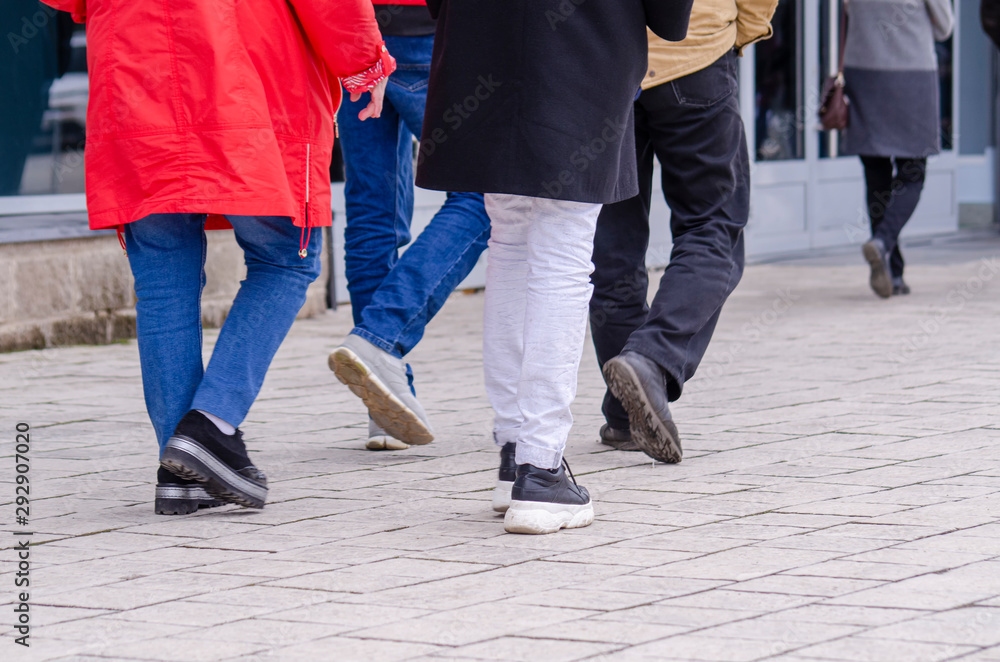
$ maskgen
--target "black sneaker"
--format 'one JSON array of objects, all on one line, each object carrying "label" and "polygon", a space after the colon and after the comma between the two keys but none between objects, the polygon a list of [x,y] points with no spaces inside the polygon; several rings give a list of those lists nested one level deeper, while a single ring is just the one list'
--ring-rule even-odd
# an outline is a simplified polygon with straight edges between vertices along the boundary
[{"label": "black sneaker", "polygon": [[159,458],[162,467],[183,478],[196,481],[203,484],[208,493],[224,501],[254,508],[263,508],[268,490],[266,476],[250,462],[242,436],[242,432],[238,430],[232,435],[225,435],[208,419],[198,411],[190,410],[178,425]]},{"label": "black sneaker", "polygon": [[158,467],[157,474],[154,508],[156,514],[169,515],[183,515],[195,512],[200,508],[208,508],[222,506],[224,502],[209,495],[201,484],[195,481],[186,480],[175,475],[162,467]]},{"label": "black sneaker", "polygon": [[604,424],[600,429],[599,434],[599,442],[616,450],[625,451],[640,451],[642,450],[632,438],[630,430],[614,428],[608,424]]},{"label": "black sneaker", "polygon": [[892,295],[909,295],[911,291],[910,287],[905,282],[902,277],[892,277]]},{"label": "black sneaker", "polygon": [[502,446],[500,452],[500,462],[498,482],[493,492],[492,505],[494,511],[502,513],[507,511],[511,502],[511,491],[516,478],[517,466],[515,459],[516,445],[513,441]]},{"label": "black sneaker", "polygon": [[535,534],[554,533],[563,528],[577,528],[590,525],[595,517],[589,491],[577,484],[574,477],[571,481],[563,467],[553,470],[539,468],[529,464],[517,465],[516,478],[512,488],[510,506],[506,512],[504,523],[506,531],[510,533]]}]

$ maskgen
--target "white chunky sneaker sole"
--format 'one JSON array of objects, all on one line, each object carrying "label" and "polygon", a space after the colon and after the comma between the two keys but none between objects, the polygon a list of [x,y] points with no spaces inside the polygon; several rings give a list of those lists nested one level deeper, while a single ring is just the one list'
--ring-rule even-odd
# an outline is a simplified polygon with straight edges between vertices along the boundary
[{"label": "white chunky sneaker sole", "polygon": [[492,506],[493,510],[499,513],[506,513],[511,504],[511,494],[513,485],[513,481],[498,481],[492,496]]},{"label": "white chunky sneaker sole", "polygon": [[504,523],[505,530],[509,533],[530,534],[546,534],[556,532],[563,528],[580,528],[590,525],[594,519],[594,512],[592,502],[581,505],[575,505],[539,502],[512,501],[506,512]]},{"label": "white chunky sneaker sole", "polygon": [[433,434],[416,413],[399,400],[353,351],[346,347],[339,347],[329,356],[328,363],[330,368],[341,382],[348,386],[353,393],[362,399],[367,408],[372,419],[389,435],[410,445],[424,445],[432,442],[434,438]]}]

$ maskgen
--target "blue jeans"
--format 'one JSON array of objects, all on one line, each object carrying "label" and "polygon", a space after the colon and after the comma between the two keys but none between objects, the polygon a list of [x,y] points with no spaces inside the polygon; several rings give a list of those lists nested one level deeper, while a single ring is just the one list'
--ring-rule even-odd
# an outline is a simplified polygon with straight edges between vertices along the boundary
[{"label": "blue jeans", "polygon": [[424,327],[475,265],[489,238],[489,222],[481,194],[449,193],[445,203],[414,244],[400,257],[397,250],[409,243],[413,204],[413,137],[421,132],[434,37],[388,37],[387,48],[397,60],[398,69],[389,79],[382,116],[362,122],[356,116],[368,104],[368,95],[353,103],[346,97],[338,116],[346,174],[345,188],[347,223],[345,234],[346,272],[356,334],[400,358],[411,350],[423,335]]},{"label": "blue jeans", "polygon": [[207,369],[202,364],[201,294],[205,284],[205,214],[156,214],[126,225],[124,231],[129,262],[135,281],[138,343],[145,400],[161,451],[184,414],[192,408],[206,411],[237,427],[242,422],[258,394],[271,360],[305,301],[307,287],[320,274],[321,232],[312,232],[307,258],[299,258],[300,230],[284,217],[227,216],[245,256],[247,273],[221,330]]}]

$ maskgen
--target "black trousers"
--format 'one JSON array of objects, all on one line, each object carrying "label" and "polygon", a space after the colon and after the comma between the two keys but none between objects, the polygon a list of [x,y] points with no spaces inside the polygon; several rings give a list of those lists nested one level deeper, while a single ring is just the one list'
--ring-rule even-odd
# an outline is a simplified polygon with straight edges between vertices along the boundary
[{"label": "black trousers", "polygon": [[911,217],[919,201],[926,175],[926,158],[895,158],[895,174],[892,157],[861,156],[866,182],[867,203],[873,237],[881,239],[890,255],[890,270],[892,278],[902,278],[905,263],[898,246],[898,238],[903,228]]},{"label": "black trousers", "polygon": [[[602,365],[625,349],[639,353],[655,361],[667,375],[667,397],[672,401],[680,397],[684,383],[693,376],[707,348],[724,303],[741,278],[744,265],[743,230],[748,219],[750,177],[745,133],[737,101],[736,56],[732,51],[704,70],[644,91],[637,100],[635,123],[640,192],[637,197],[604,207],[598,221],[595,239],[593,284],[595,288],[590,307],[591,329],[599,361]],[[648,275],[644,264],[649,240],[649,221],[654,155],[661,163],[663,192],[672,213],[670,221],[673,243],[670,260],[651,306],[647,306]],[[602,409],[610,426],[627,430],[628,418],[621,404],[608,391]]]}]

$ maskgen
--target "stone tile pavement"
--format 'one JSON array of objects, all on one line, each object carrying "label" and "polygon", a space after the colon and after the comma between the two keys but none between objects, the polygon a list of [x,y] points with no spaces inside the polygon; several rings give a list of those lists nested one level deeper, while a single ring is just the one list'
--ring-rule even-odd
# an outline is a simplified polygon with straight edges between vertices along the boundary
[{"label": "stone tile pavement", "polygon": [[[489,442],[490,412],[483,392],[480,355],[481,294],[455,294],[412,357],[420,394],[437,427],[437,442],[400,452],[365,452],[363,407],[326,368],[326,354],[351,326],[348,309],[295,324],[244,427],[255,457],[271,479],[270,502],[262,512],[229,506],[175,519],[152,514],[155,448],[142,400],[135,342],[0,355],[2,571],[0,657],[5,660],[697,660],[1000,661],[1000,237],[981,232],[910,246],[908,278],[914,294],[881,302],[867,290],[867,269],[854,249],[751,267],[724,313],[706,362],[673,410],[687,451],[681,465],[654,464],[642,455],[606,450],[596,442],[603,388],[591,347],[585,351],[567,459],[595,498],[597,520],[591,527],[542,537],[507,535],[489,505],[497,457]],[[15,423],[30,423],[30,649],[15,645],[16,561],[14,529]]]}]

